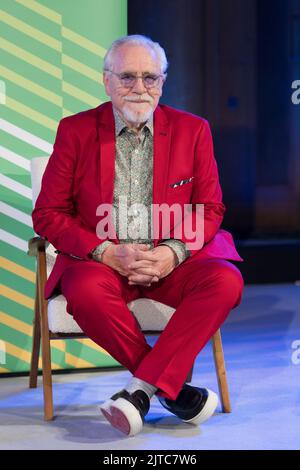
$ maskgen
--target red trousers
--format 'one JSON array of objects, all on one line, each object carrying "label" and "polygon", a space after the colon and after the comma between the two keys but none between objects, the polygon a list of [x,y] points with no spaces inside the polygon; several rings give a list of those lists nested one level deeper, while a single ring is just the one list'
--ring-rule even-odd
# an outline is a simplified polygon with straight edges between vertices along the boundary
[{"label": "red trousers", "polygon": [[[103,348],[135,376],[159,388],[158,394],[174,400],[177,396],[197,355],[225,320],[232,309],[240,303],[243,289],[243,280],[239,270],[230,262],[220,259],[196,260],[178,265],[169,275],[148,287],[129,285],[127,279],[108,266],[94,261],[86,261],[67,268],[61,279],[60,288],[67,301],[67,310],[74,318],[86,335]],[[141,297],[150,298],[168,305],[176,309],[171,319],[152,348],[148,344],[133,315],[127,307],[127,303]]]}]

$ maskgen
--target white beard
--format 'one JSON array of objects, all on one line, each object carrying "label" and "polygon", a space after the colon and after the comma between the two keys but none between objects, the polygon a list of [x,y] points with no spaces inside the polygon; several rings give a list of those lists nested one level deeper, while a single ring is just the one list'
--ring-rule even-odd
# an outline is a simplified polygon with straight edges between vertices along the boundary
[{"label": "white beard", "polygon": [[142,113],[133,111],[125,106],[122,111],[125,119],[129,122],[133,123],[140,124],[147,121],[152,115],[153,113],[153,109],[149,109],[148,111]]}]

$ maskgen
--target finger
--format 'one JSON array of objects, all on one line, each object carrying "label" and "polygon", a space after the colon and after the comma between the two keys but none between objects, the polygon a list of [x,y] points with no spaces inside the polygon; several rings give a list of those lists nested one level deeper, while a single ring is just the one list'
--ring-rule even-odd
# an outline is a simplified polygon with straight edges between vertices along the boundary
[{"label": "finger", "polygon": [[137,282],[129,281],[128,284],[133,285],[137,285],[150,286],[152,285],[150,284],[154,282],[158,282],[159,281],[159,277],[155,276],[153,277],[151,283],[145,283],[141,282]]},{"label": "finger", "polygon": [[159,259],[157,254],[152,252],[151,250],[147,251],[137,251],[135,256],[135,260],[137,261],[142,260],[159,261],[157,260]]},{"label": "finger", "polygon": [[130,275],[128,278],[129,281],[144,283],[148,283],[151,282],[151,281],[154,276],[149,275],[145,274],[136,274],[134,275]]},{"label": "finger", "polygon": [[151,286],[151,283],[144,283],[129,281],[128,284],[130,285],[134,285],[147,286]]},{"label": "finger", "polygon": [[117,245],[116,246],[116,255],[120,257],[126,257],[130,256],[134,253],[136,253],[140,251],[145,251],[150,249],[150,244],[126,243],[121,243]]},{"label": "finger", "polygon": [[134,269],[146,267],[153,267],[153,261],[147,260],[141,260],[137,261],[132,261],[128,264],[128,268],[130,269]]},{"label": "finger", "polygon": [[146,284],[150,283],[150,280],[147,278],[143,277],[141,278],[134,278],[127,281],[130,283],[142,284]]},{"label": "finger", "polygon": [[129,278],[130,276],[139,275],[158,276],[160,276],[160,271],[152,267],[140,267],[142,268],[138,268],[129,273]]},{"label": "finger", "polygon": [[136,243],[132,244],[133,248],[137,250],[146,251],[150,249],[150,244],[141,244]]}]

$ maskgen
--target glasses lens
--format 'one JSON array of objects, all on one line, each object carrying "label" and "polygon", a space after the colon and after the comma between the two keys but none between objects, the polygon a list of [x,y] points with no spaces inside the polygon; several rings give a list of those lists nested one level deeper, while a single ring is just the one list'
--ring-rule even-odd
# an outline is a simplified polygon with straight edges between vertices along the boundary
[{"label": "glasses lens", "polygon": [[[124,73],[119,75],[119,78],[122,86],[129,88],[134,86],[138,78],[139,77],[134,74]],[[149,88],[154,87],[157,85],[160,77],[159,75],[149,74],[147,74],[142,76],[143,83],[145,87]]]},{"label": "glasses lens", "polygon": [[135,75],[131,74],[121,74],[120,77],[120,79],[122,86],[126,87],[130,87],[134,85],[136,79]]},{"label": "glasses lens", "polygon": [[152,87],[156,86],[158,82],[159,76],[149,74],[143,77],[143,81],[146,87]]}]

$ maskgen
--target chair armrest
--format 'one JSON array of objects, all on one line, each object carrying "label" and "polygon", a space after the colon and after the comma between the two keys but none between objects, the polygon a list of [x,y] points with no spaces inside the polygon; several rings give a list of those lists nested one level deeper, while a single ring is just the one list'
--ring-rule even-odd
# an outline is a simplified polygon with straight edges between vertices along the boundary
[{"label": "chair armrest", "polygon": [[[28,249],[27,253],[29,256],[36,257],[37,264],[36,267],[36,278],[38,294],[37,299],[38,299],[40,295],[42,299],[47,278],[46,255],[46,249],[49,244],[46,238],[38,236],[34,237],[28,241]],[[47,319],[46,323],[49,321]]]},{"label": "chair armrest", "polygon": [[33,256],[37,257],[39,251],[45,251],[45,250],[49,244],[49,243],[45,238],[37,236],[38,237],[34,237],[28,241],[28,249],[27,253],[29,256]]}]

